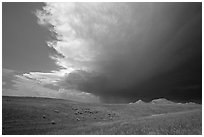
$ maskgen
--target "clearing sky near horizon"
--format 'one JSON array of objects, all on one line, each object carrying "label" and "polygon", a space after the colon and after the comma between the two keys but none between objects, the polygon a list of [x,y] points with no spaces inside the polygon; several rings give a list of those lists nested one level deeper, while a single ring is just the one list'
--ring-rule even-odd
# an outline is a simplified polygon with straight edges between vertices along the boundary
[{"label": "clearing sky near horizon", "polygon": [[138,3],[133,3],[3,3],[2,13],[3,43],[2,49],[3,61],[2,83],[3,91],[3,95],[20,96],[29,96],[59,98],[67,99],[85,102],[95,102],[118,103],[131,102],[141,99],[147,101],[160,97],[178,101],[192,101],[201,102],[202,98],[202,3]]}]

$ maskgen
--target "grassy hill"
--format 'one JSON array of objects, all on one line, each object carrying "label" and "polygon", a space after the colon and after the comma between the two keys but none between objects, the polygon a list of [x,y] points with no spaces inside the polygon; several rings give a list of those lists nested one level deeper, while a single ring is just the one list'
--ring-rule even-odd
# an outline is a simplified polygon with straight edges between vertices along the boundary
[{"label": "grassy hill", "polygon": [[197,104],[178,104],[174,103],[168,104],[153,104],[149,103],[139,104],[98,104],[82,103],[59,99],[38,98],[32,97],[2,97],[2,134],[75,134],[96,134],[94,135],[102,134],[106,135],[113,134],[202,134],[202,106]]}]

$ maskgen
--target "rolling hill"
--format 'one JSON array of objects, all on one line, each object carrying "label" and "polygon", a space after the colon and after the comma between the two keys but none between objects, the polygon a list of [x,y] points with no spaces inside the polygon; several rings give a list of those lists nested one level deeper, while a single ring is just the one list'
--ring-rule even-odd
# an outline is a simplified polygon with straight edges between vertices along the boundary
[{"label": "rolling hill", "polygon": [[16,134],[14,135],[29,134],[35,135],[39,134],[43,135],[48,134],[54,135],[59,134],[65,134],[69,135],[76,134],[93,134],[97,135],[122,134],[202,134],[202,105],[195,104],[162,103],[162,101],[155,103],[144,103],[124,104],[101,104],[81,103],[67,100],[31,97],[12,97],[4,96],[2,99],[2,134],[7,135]]}]

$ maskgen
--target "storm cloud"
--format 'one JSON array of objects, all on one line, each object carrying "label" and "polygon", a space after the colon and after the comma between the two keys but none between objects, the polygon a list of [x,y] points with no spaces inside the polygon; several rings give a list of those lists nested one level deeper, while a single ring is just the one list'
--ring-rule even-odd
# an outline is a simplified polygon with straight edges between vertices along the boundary
[{"label": "storm cloud", "polygon": [[[38,10],[36,14],[39,20],[39,24],[47,25],[50,31],[55,34],[56,39],[47,43],[51,47],[64,57],[54,56],[52,57],[58,65],[66,69],[72,69],[71,73],[66,74],[64,78],[59,81],[59,85],[67,89],[76,89],[93,94],[98,95],[105,101],[112,101],[116,98],[131,100],[142,98],[148,100],[159,97],[165,97],[173,99],[180,99],[184,96],[183,100],[190,99],[197,99],[201,98],[202,64],[202,15],[201,3],[47,3],[43,10]],[[198,87],[192,90],[189,86]]]},{"label": "storm cloud", "polygon": [[[28,72],[21,75],[17,75],[18,79],[13,81],[15,86],[22,90],[22,81],[26,80],[29,84],[40,85],[38,94],[42,95],[75,100],[82,100],[87,103],[89,99],[93,102],[106,102],[117,103],[135,101],[139,99],[149,101],[155,98],[163,97],[171,100],[180,101],[192,101],[201,102],[202,86],[202,3],[138,3],[47,3],[40,9],[36,10],[35,14],[38,19],[38,24],[48,29],[52,37],[47,43],[48,47],[56,51],[49,56],[60,69],[47,72]],[[46,94],[40,93],[46,90]]]}]

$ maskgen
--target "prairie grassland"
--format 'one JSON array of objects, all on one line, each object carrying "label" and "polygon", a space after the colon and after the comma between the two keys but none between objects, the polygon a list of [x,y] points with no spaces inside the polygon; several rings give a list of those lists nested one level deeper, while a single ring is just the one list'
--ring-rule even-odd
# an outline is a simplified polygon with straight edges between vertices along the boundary
[{"label": "prairie grassland", "polygon": [[110,135],[114,134],[117,135],[130,135],[134,134],[139,135],[139,134],[144,135],[149,135],[147,134],[154,135],[185,135],[202,134],[202,118],[201,120],[202,115],[200,110],[195,110],[197,111],[189,111],[181,113],[178,113],[166,114],[162,116],[154,116],[156,117],[149,116],[130,121],[123,121],[111,124],[101,125],[93,127],[87,127],[87,129],[83,129],[86,131],[78,132],[78,134],[83,134]]},{"label": "prairie grassland", "polygon": [[121,134],[125,135],[130,134],[158,134],[162,135],[171,134],[173,135],[202,134],[202,106],[195,104],[149,104],[151,103],[143,104],[89,104],[57,99],[38,98],[18,97],[2,97],[2,134],[6,135],[11,134],[19,135],[24,134],[30,135],[39,134],[43,135],[46,134],[65,134],[69,135],[76,134],[85,134],[106,135]]}]

